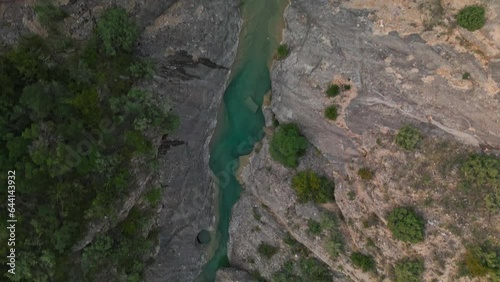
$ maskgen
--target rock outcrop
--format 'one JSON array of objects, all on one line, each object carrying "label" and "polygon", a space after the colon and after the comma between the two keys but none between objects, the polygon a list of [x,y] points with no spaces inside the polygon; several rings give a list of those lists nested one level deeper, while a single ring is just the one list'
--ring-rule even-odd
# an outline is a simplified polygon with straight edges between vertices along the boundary
[{"label": "rock outcrop", "polygon": [[[404,257],[423,257],[426,265],[424,280],[456,281],[459,261],[465,250],[464,241],[482,238],[497,238],[499,229],[486,223],[488,216],[483,208],[463,208],[475,198],[459,191],[456,157],[467,152],[483,150],[497,152],[500,147],[500,90],[495,79],[495,58],[486,56],[495,53],[491,44],[498,21],[499,6],[495,4],[490,5],[488,26],[474,34],[456,27],[452,15],[461,7],[458,3],[446,4],[442,17],[447,20],[432,29],[425,15],[426,1],[409,4],[392,1],[404,10],[413,5],[423,8],[414,12],[418,23],[380,26],[381,19],[390,19],[383,1],[346,1],[311,1],[292,0],[285,13],[286,26],[283,40],[290,48],[290,55],[282,61],[275,61],[272,70],[272,111],[279,123],[296,122],[314,147],[310,149],[297,170],[312,169],[336,180],[335,202],[319,206],[298,203],[290,186],[291,178],[295,173],[274,162],[268,152],[270,133],[255,150],[241,176],[245,191],[233,209],[229,255],[231,263],[250,272],[258,272],[268,279],[279,270],[282,256],[289,257],[289,248],[282,244],[281,235],[283,228],[320,259],[349,278],[337,273],[337,280],[371,281],[389,279],[394,262]],[[408,246],[392,239],[386,225],[386,217],[391,208],[402,205],[416,206],[427,220],[426,242]],[[308,219],[320,221],[321,217],[335,212],[341,220],[340,229],[343,235],[346,253],[335,259],[328,252],[326,232],[312,237],[307,231]],[[408,123],[418,127],[427,138],[416,153],[404,153],[394,143],[394,133],[403,125]],[[263,239],[279,242],[280,252],[262,265],[257,259],[248,264],[248,257]],[[376,257],[378,274],[365,273],[352,266],[348,255],[354,251],[368,253]],[[465,47],[452,40],[437,39],[441,30],[470,39],[471,43]],[[328,84],[351,85],[336,98],[328,98],[325,93]],[[264,206],[270,221],[262,222],[253,218],[251,206],[258,208]],[[336,122],[324,118],[324,108],[334,104],[340,111]],[[374,178],[368,181],[360,179],[356,172],[366,166],[374,172]],[[269,237],[269,230],[281,230],[273,237]],[[490,47],[478,58],[477,50]],[[469,73],[471,78],[463,78],[465,73]],[[272,127],[269,119],[266,126]]]}]

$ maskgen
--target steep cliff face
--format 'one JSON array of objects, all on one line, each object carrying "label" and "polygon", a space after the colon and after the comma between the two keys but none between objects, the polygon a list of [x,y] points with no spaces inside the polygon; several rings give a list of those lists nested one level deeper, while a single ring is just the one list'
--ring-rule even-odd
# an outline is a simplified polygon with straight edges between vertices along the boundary
[{"label": "steep cliff face", "polygon": [[[135,51],[154,62],[157,70],[153,80],[140,85],[172,103],[175,113],[180,117],[180,126],[174,135],[163,137],[160,147],[160,183],[163,189],[162,209],[157,214],[159,229],[159,247],[156,259],[145,272],[146,281],[193,281],[207,260],[205,248],[195,241],[199,230],[214,228],[213,188],[208,161],[208,143],[215,127],[217,113],[231,66],[235,57],[241,23],[237,1],[175,1],[150,1],[110,1],[54,1],[69,15],[62,24],[65,34],[79,40],[88,39],[102,11],[111,6],[124,7],[139,24],[141,36]],[[24,34],[32,32],[43,36],[47,34],[33,10],[36,1],[8,1],[0,4],[1,21],[0,30],[2,44],[12,45]],[[89,229],[87,235],[75,248],[80,249],[91,242],[93,238],[110,227],[102,228],[103,222]],[[139,197],[144,185],[118,213],[126,215]]]},{"label": "steep cliff face", "polygon": [[[283,261],[299,259],[286,242],[286,231],[336,272],[337,280],[372,281],[394,279],[393,264],[404,257],[422,257],[425,262],[424,280],[455,281],[469,279],[458,277],[459,263],[463,258],[466,245],[488,239],[498,243],[498,226],[491,226],[488,218],[499,220],[498,214],[488,212],[483,204],[484,192],[468,193],[459,189],[460,165],[457,158],[473,151],[497,152],[500,147],[500,119],[499,81],[495,81],[495,58],[499,48],[495,44],[499,7],[495,4],[487,5],[488,24],[481,30],[473,33],[457,27],[453,16],[464,5],[463,1],[418,1],[410,4],[394,1],[316,1],[292,0],[285,13],[286,26],[283,40],[290,48],[290,55],[282,61],[275,61],[272,70],[272,112],[280,123],[295,122],[314,147],[302,159],[296,171],[286,169],[271,158],[268,151],[271,132],[252,155],[241,176],[246,190],[233,210],[229,258],[236,267],[271,278],[283,269]],[[336,181],[335,203],[320,205],[298,203],[290,184],[295,172],[310,168]],[[393,239],[387,227],[387,214],[395,206],[414,206],[426,219],[426,240],[417,244],[404,244]],[[313,235],[308,230],[309,219],[320,222],[322,217],[337,213],[344,240],[344,254],[336,258],[329,253],[329,230]],[[404,152],[395,143],[395,132],[407,122],[419,128],[425,137],[417,152]],[[376,259],[377,273],[366,273],[353,266],[349,256],[353,251],[372,255]],[[263,241],[272,244],[280,249],[270,260],[257,253],[258,247]],[[325,91],[330,84],[351,85],[334,98],[327,98]],[[328,105],[337,105],[339,116],[336,121],[330,121],[323,116]],[[373,172],[373,178],[364,181],[357,173],[363,166]],[[439,20],[435,21],[436,5],[440,5]],[[407,14],[404,18],[396,19],[399,12]],[[262,216],[254,216],[263,208]],[[270,119],[267,125],[272,128]]]}]

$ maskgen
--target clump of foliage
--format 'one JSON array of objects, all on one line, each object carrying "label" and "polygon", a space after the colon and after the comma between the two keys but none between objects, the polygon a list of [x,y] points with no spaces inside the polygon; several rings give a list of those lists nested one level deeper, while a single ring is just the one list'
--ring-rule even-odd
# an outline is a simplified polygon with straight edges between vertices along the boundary
[{"label": "clump of foliage", "polygon": [[332,281],[333,277],[329,268],[326,264],[313,257],[307,258],[302,258],[298,261],[290,260],[284,263],[283,267],[277,272],[273,274],[272,281],[275,282],[303,281]]},{"label": "clump of foliage", "polygon": [[466,270],[466,274],[475,277],[484,276],[488,274],[490,275],[493,281],[500,281],[500,247],[494,246],[489,242],[486,242],[481,245],[469,247],[465,256],[464,262]]},{"label": "clump of foliage", "polygon": [[415,260],[408,259],[404,259],[397,262],[394,267],[396,282],[418,282],[422,280],[422,276],[424,271],[424,263],[422,259],[413,259]]},{"label": "clump of foliage", "polygon": [[308,222],[308,231],[310,234],[317,235],[321,233],[322,231],[322,227],[320,223],[312,219],[309,219]]},{"label": "clump of foliage", "polygon": [[424,240],[425,224],[423,218],[418,215],[412,208],[403,207],[393,208],[388,217],[388,227],[391,231],[394,237],[399,240],[406,242],[413,242],[411,243],[419,242]]},{"label": "clump of foliage", "polygon": [[149,204],[153,206],[157,206],[161,201],[162,191],[160,187],[154,187],[154,188],[147,192],[147,193],[145,196],[145,198]]},{"label": "clump of foliage", "polygon": [[361,269],[365,272],[371,271],[375,269],[375,261],[371,255],[366,255],[362,253],[358,252],[353,252],[350,257],[353,264],[355,266]]},{"label": "clump of foliage", "polygon": [[500,184],[500,159],[492,155],[480,154],[475,154],[470,156],[465,160],[461,166],[461,171],[463,176],[465,180],[478,186],[487,185],[492,186]]},{"label": "clump of foliage", "polygon": [[294,168],[298,166],[298,159],[303,155],[304,155],[309,145],[309,143],[305,137],[301,134],[297,125],[292,123],[288,123],[280,126],[277,131],[273,136],[270,142],[270,154],[273,159],[286,167]]},{"label": "clump of foliage", "polygon": [[351,89],[351,85],[349,84],[343,84],[342,86],[342,90],[345,91],[349,91]]},{"label": "clump of foliage", "polygon": [[289,233],[287,233],[284,239],[283,238],[284,243],[288,245],[291,249],[292,254],[300,256],[307,256],[309,252],[309,250],[302,244],[294,239],[292,235]]},{"label": "clump of foliage", "polygon": [[324,112],[325,117],[330,120],[336,120],[338,116],[338,111],[336,106],[334,105],[330,105],[332,106],[327,107]]},{"label": "clump of foliage", "polygon": [[[21,210],[23,219],[16,224],[19,245],[16,249],[17,265],[16,278],[20,281],[68,281],[69,269],[76,269],[77,273],[84,273],[85,279],[91,281],[104,268],[114,269],[116,275],[129,277],[131,281],[138,281],[146,258],[154,241],[143,227],[148,218],[138,217],[138,212],[131,211],[121,225],[117,222],[116,211],[122,208],[123,201],[137,184],[137,174],[133,171],[155,173],[156,149],[153,145],[154,140],[173,131],[178,123],[168,103],[162,103],[148,91],[132,87],[141,78],[132,76],[129,67],[141,60],[132,54],[116,53],[114,57],[108,55],[97,40],[90,40],[74,47],[71,51],[58,48],[60,36],[49,33],[47,38],[31,35],[22,38],[16,46],[0,51],[0,82],[2,86],[0,109],[3,114],[0,118],[0,166],[3,171],[16,170],[16,196],[23,201],[16,201],[16,209]],[[108,217],[114,228],[75,254],[72,249],[86,233],[89,222]],[[39,18],[58,19],[60,14],[45,6],[38,8]],[[107,47],[120,51],[123,47],[122,42],[110,40]],[[113,36],[123,33],[114,25],[104,25]],[[7,173],[0,175],[0,181],[7,183]],[[6,245],[1,244],[0,252],[7,253]],[[139,215],[153,216],[144,209]],[[0,236],[0,241],[6,240],[4,231]],[[125,14],[128,24],[136,26]]]},{"label": "clump of foliage", "polygon": [[402,127],[398,132],[396,136],[396,144],[400,146],[402,148],[406,150],[412,150],[416,148],[419,143],[422,139],[422,138],[421,134],[419,130],[412,126],[407,124]]},{"label": "clump of foliage", "polygon": [[485,8],[481,6],[476,5],[472,5],[464,8],[456,15],[458,25],[470,31],[474,31],[479,29],[483,27],[486,21],[485,16]]},{"label": "clump of foliage", "polygon": [[107,55],[114,56],[119,52],[131,52],[133,45],[136,41],[138,36],[138,28],[134,22],[123,8],[112,8],[107,10],[106,10],[97,24],[96,31],[97,35],[103,44],[104,50]]},{"label": "clump of foliage", "polygon": [[286,58],[289,54],[289,49],[288,45],[283,43],[279,45],[276,52],[275,57],[278,60],[282,60]]},{"label": "clump of foliage", "polygon": [[500,212],[500,159],[492,155],[480,154],[473,154],[466,159],[462,164],[460,169],[466,186],[471,186],[482,190],[486,193],[485,200],[486,206],[490,212]]},{"label": "clump of foliage", "polygon": [[329,215],[324,215],[321,220],[321,225],[323,229],[329,232],[326,243],[326,248],[330,256],[335,259],[344,251],[344,243],[343,239],[342,234],[339,229],[337,221],[335,216],[333,214]]},{"label": "clump of foliage", "polygon": [[471,75],[469,72],[465,72],[464,74],[463,72],[462,78],[463,80],[467,80],[470,79]]},{"label": "clump of foliage", "polygon": [[327,88],[326,93],[328,97],[333,97],[337,96],[340,92],[340,86],[336,84],[332,84]]},{"label": "clump of foliage", "polygon": [[264,242],[261,242],[259,245],[257,250],[259,254],[260,254],[267,259],[269,259],[271,258],[278,252],[279,248],[277,247]]},{"label": "clump of foliage", "polygon": [[312,201],[319,204],[329,202],[333,200],[334,182],[323,176],[318,175],[318,174],[311,170],[308,170],[299,172],[293,177],[292,182],[292,188],[296,191],[299,202],[305,202]]},{"label": "clump of foliage", "polygon": [[67,13],[50,3],[46,2],[42,2],[42,3],[35,6],[34,5],[34,10],[41,24],[45,27],[50,29],[54,29],[55,27],[55,23],[64,19],[68,16]]},{"label": "clump of foliage", "polygon": [[363,167],[358,170],[358,175],[359,175],[361,179],[366,180],[371,180],[373,177],[373,173],[369,168]]}]

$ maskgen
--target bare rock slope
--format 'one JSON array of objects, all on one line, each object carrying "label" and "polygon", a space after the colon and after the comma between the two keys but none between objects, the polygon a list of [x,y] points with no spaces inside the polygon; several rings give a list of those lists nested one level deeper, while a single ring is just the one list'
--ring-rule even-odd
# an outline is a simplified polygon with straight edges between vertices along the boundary
[{"label": "bare rock slope", "polygon": [[[268,152],[270,133],[251,156],[241,175],[245,190],[239,202],[233,209],[229,258],[233,265],[271,280],[282,267],[284,261],[300,259],[284,241],[288,233],[322,261],[329,265],[338,281],[388,281],[393,279],[393,264],[404,257],[423,257],[425,264],[424,281],[470,281],[465,277],[458,277],[459,263],[463,258],[467,244],[488,239],[498,244],[499,238],[498,214],[491,214],[485,210],[482,193],[468,193],[459,189],[459,157],[471,152],[485,151],[496,152],[500,149],[500,81],[496,81],[496,62],[499,49],[496,32],[499,26],[500,7],[494,3],[483,3],[487,8],[487,25],[479,31],[471,32],[456,26],[454,16],[466,1],[345,1],[311,1],[292,0],[285,13],[286,26],[283,40],[290,48],[290,56],[274,63],[272,71],[272,112],[280,123],[295,122],[313,145],[294,172],[272,160]],[[335,180],[335,202],[322,205],[299,204],[290,185],[294,173],[305,169],[312,169]],[[386,225],[388,212],[396,206],[413,206],[426,220],[425,241],[417,244],[405,244],[393,239]],[[308,232],[308,221],[319,221],[335,213],[339,223],[338,230],[344,238],[344,251],[338,258],[331,255],[330,237],[335,231],[325,229],[315,236]],[[406,152],[394,144],[394,133],[407,122],[418,128],[425,137],[417,151]],[[352,265],[349,256],[353,251],[373,255],[378,271],[365,273]],[[277,246],[280,250],[268,260],[258,253],[258,246],[263,242]],[[328,98],[324,92],[331,83],[352,86],[334,98]],[[339,116],[336,121],[328,121],[323,114],[328,105],[337,105]],[[358,174],[358,168],[366,168],[373,172],[373,178],[362,180]],[[398,13],[406,13],[403,19]]]}]

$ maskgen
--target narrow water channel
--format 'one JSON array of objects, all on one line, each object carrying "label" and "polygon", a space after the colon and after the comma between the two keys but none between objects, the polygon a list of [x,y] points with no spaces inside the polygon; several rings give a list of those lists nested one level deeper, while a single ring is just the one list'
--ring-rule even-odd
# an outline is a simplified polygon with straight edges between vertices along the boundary
[{"label": "narrow water channel", "polygon": [[243,22],[236,59],[232,67],[232,75],[228,86],[225,92],[219,113],[217,128],[211,141],[210,158],[210,168],[219,180],[217,207],[217,225],[215,247],[212,257],[207,264],[199,278],[202,282],[214,282],[217,269],[223,266],[227,266],[227,245],[229,237],[228,229],[231,216],[231,209],[238,199],[240,194],[241,188],[236,176],[240,156],[247,155],[252,151],[254,144],[263,137],[263,128],[265,123],[261,108],[264,96],[271,88],[269,68],[271,64],[273,55],[279,44],[282,30],[284,25],[282,16],[288,0],[243,0],[241,6]]}]

